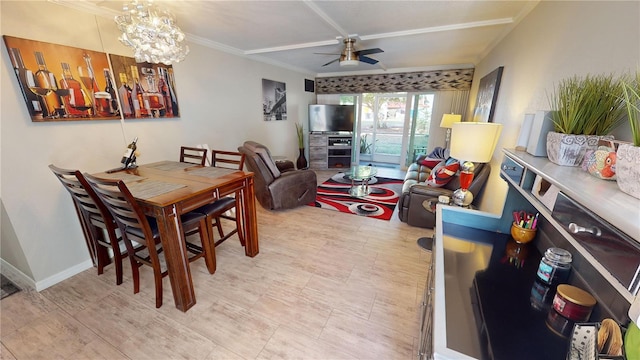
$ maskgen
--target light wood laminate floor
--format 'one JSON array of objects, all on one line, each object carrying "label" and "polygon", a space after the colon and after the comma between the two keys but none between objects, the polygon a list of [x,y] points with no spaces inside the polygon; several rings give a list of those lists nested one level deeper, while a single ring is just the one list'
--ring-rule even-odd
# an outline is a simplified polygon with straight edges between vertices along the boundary
[{"label": "light wood laminate floor", "polygon": [[[101,276],[92,268],[43,291],[25,290],[1,300],[0,359],[348,359],[413,359],[418,345],[418,315],[430,254],[417,248],[416,238],[433,235],[431,230],[412,227],[400,222],[395,212],[390,222],[304,206],[288,211],[269,212],[258,205],[260,252],[255,258],[246,257],[235,235],[217,248],[217,272],[210,276],[202,260],[190,264],[198,303],[185,314],[175,308],[168,278],[164,279],[164,306],[155,309],[153,277],[149,268],[141,268],[141,292],[133,295],[129,263],[125,262],[123,285],[116,286],[113,265]],[[328,179],[336,171],[318,171],[318,183]]]}]

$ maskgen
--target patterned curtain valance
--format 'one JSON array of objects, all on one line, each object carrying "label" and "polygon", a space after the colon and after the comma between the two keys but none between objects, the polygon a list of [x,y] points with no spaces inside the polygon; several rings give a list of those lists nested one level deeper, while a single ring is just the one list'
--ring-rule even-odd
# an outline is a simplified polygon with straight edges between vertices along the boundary
[{"label": "patterned curtain valance", "polygon": [[455,70],[442,70],[387,74],[363,75],[316,78],[316,94],[343,94],[360,93],[418,91],[441,90],[470,90],[474,69],[457,69]]}]

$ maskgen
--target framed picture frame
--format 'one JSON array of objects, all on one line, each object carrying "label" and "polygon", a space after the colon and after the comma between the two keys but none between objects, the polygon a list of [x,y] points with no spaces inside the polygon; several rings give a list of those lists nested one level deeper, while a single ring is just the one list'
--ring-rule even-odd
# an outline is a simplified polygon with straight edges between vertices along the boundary
[{"label": "framed picture frame", "polygon": [[136,62],[135,58],[112,54],[108,54],[113,69],[115,84],[120,100],[121,111],[124,119],[145,119],[168,118],[179,118],[180,114],[174,74],[172,65],[156,64],[145,62]]},{"label": "framed picture frame", "polygon": [[4,35],[3,38],[30,116],[33,122],[86,120],[120,120],[118,105],[111,77],[111,71],[106,53],[102,52],[19,38]]},{"label": "framed picture frame", "polygon": [[175,118],[180,117],[173,69],[171,65],[143,63],[137,63],[134,58],[79,48],[4,35],[3,39],[23,97],[32,122],[138,119]]},{"label": "framed picture frame", "polygon": [[287,120],[286,94],[286,85],[285,83],[267,79],[262,79],[263,101],[263,115],[264,121],[281,120]]},{"label": "framed picture frame", "polygon": [[476,102],[476,104],[473,115],[473,121],[478,122],[493,122],[493,117],[494,113],[503,70],[504,66],[500,66],[488,74],[481,78],[479,85]]}]

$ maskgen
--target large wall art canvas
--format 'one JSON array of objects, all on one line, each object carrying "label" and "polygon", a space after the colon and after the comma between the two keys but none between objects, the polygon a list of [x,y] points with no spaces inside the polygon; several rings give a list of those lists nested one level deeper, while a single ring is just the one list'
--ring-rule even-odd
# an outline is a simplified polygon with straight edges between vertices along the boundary
[{"label": "large wall art canvas", "polygon": [[136,63],[135,58],[109,54],[121,107],[124,118],[168,118],[180,116],[173,69],[171,65],[149,63],[145,62]]},{"label": "large wall art canvas", "polygon": [[120,108],[116,98],[112,75],[106,53],[8,36],[3,36],[10,60],[18,79],[19,85],[32,122],[83,120],[107,120],[120,119]]},{"label": "large wall art canvas", "polygon": [[287,120],[286,95],[286,83],[266,79],[262,79],[263,99],[263,115],[265,121],[280,120]]},{"label": "large wall art canvas", "polygon": [[481,78],[479,85],[475,108],[473,116],[473,121],[478,122],[493,122],[493,116],[495,109],[503,70],[502,66]]}]

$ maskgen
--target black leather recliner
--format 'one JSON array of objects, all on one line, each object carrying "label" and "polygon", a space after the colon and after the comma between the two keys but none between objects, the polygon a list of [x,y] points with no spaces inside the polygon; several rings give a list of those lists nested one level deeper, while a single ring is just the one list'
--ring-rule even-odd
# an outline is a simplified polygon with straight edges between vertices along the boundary
[{"label": "black leather recliner", "polygon": [[269,150],[266,146],[253,141],[247,141],[237,150],[245,155],[245,164],[250,172],[254,172],[254,183],[256,198],[263,207],[270,210],[288,209],[314,202],[316,198],[317,188],[317,180],[315,172],[311,170],[294,170],[292,162],[274,162]]}]

